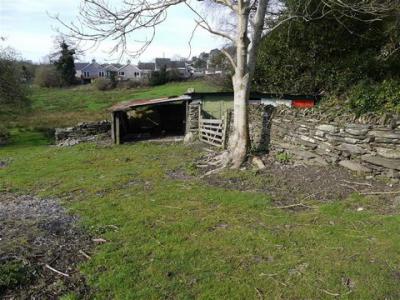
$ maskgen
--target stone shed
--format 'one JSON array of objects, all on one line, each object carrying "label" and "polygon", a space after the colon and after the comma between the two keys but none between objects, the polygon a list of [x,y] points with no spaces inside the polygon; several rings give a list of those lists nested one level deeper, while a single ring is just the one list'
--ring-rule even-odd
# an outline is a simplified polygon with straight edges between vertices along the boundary
[{"label": "stone shed", "polygon": [[[198,93],[190,91],[184,95],[165,98],[146,100],[134,100],[121,103],[111,107],[111,135],[115,144],[139,140],[176,136],[184,136],[190,133],[194,136],[199,135],[200,139],[213,145],[225,147],[229,138],[232,120],[233,98],[233,92]],[[252,150],[256,152],[266,151],[269,140],[270,120],[274,106],[281,105],[291,106],[295,103],[314,105],[315,101],[314,97],[305,95],[282,95],[259,93],[251,93],[249,103],[250,137],[254,146]]]}]

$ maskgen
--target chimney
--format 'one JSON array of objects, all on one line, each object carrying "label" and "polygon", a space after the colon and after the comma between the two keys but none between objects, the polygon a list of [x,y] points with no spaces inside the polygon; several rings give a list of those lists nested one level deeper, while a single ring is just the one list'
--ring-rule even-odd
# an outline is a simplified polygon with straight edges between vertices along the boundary
[{"label": "chimney", "polygon": [[130,65],[131,64],[131,60],[128,59],[127,61],[127,65]]},{"label": "chimney", "polygon": [[96,60],[94,59],[92,59],[92,63],[96,63]]}]

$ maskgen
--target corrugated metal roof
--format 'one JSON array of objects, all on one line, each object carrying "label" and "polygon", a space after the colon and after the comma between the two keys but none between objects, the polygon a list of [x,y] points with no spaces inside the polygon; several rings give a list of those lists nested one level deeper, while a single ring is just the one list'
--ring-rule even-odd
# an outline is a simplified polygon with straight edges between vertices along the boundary
[{"label": "corrugated metal roof", "polygon": [[165,98],[151,99],[147,99],[133,100],[120,103],[119,103],[115,105],[110,108],[110,111],[114,112],[119,111],[128,111],[136,107],[154,105],[168,103],[173,102],[184,101],[195,100],[190,96],[184,95],[184,96]]}]

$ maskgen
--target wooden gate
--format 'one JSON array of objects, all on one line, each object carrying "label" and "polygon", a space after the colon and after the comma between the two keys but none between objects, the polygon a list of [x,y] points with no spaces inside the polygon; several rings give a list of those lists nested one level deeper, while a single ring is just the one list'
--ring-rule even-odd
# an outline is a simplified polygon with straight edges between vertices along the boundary
[{"label": "wooden gate", "polygon": [[219,147],[225,147],[225,140],[226,124],[224,124],[224,120],[218,119],[206,119],[200,118],[199,123],[199,136],[200,140],[211,145]]}]

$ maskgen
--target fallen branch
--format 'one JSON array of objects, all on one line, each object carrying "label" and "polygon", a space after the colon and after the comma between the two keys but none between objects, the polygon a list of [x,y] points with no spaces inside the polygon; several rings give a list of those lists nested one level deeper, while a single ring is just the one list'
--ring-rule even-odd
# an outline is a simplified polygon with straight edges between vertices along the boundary
[{"label": "fallen branch", "polygon": [[352,186],[345,184],[340,184],[340,186],[346,187],[352,189],[357,193],[359,193],[361,192]]},{"label": "fallen branch", "polygon": [[260,290],[259,288],[258,290],[257,286],[255,289],[260,299],[263,300],[264,299],[263,295]]},{"label": "fallen branch", "polygon": [[108,242],[104,239],[100,238],[96,238],[92,239],[93,242],[98,243],[104,243]]},{"label": "fallen branch", "polygon": [[298,204],[294,204],[285,206],[279,206],[274,208],[282,209],[284,209],[298,207],[315,208],[310,206],[309,206],[302,203],[296,203]]},{"label": "fallen branch", "polygon": [[184,208],[179,207],[164,205],[158,205],[161,207],[173,209],[179,209],[180,210]]},{"label": "fallen branch", "polygon": [[206,173],[199,178],[203,178],[208,176],[211,175],[218,173],[224,169],[224,167],[219,167],[221,168],[217,168]]},{"label": "fallen branch", "polygon": [[360,193],[360,195],[374,195],[389,194],[400,194],[400,191],[389,191],[385,192],[372,192]]},{"label": "fallen branch", "polygon": [[347,183],[351,184],[360,185],[372,187],[372,184],[368,183],[354,182],[352,182],[347,180],[343,180],[341,181]]},{"label": "fallen branch", "polygon": [[69,275],[60,271],[57,270],[53,268],[47,264],[46,263],[45,267],[50,270],[56,273],[65,277],[69,277]]},{"label": "fallen branch", "polygon": [[83,256],[88,259],[91,259],[91,257],[83,251],[81,250],[77,251]]},{"label": "fallen branch", "polygon": [[321,289],[321,291],[329,295],[337,297],[338,296],[339,296],[341,295],[337,293],[333,293],[323,289]]}]

